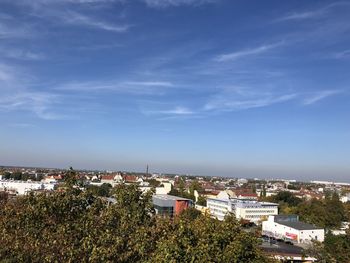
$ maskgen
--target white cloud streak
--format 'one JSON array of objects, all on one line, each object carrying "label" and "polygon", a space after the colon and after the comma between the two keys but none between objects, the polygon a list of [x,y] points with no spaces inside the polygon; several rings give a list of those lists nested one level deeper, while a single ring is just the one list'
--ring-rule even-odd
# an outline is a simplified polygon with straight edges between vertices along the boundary
[{"label": "white cloud streak", "polygon": [[20,68],[8,66],[9,65],[0,64],[0,90],[1,94],[0,99],[0,112],[24,111],[33,113],[38,117],[45,120],[64,119],[69,117],[55,112],[54,109],[56,105],[61,103],[61,95],[40,91],[34,91],[29,88],[32,84],[32,79],[30,79],[30,75],[23,72]]},{"label": "white cloud streak", "polygon": [[310,96],[304,100],[303,104],[306,105],[311,105],[316,103],[328,97],[336,95],[342,92],[339,90],[323,90],[325,91],[321,91],[317,92],[311,96]]},{"label": "white cloud streak", "polygon": [[6,23],[2,21],[0,21],[0,39],[5,39],[24,38],[28,38],[32,36],[34,34],[29,26],[25,26],[17,24],[13,24],[9,22]]},{"label": "white cloud streak", "polygon": [[218,0],[143,0],[149,7],[156,8],[164,8],[173,6],[174,7],[185,5],[197,6],[205,4],[218,2]]},{"label": "white cloud streak", "polygon": [[232,61],[248,56],[256,55],[261,54],[280,46],[282,43],[280,42],[278,43],[266,45],[263,45],[255,48],[247,49],[239,51],[220,55],[215,58],[215,61],[220,62]]},{"label": "white cloud streak", "polygon": [[146,115],[191,115],[195,114],[195,112],[185,107],[181,106],[178,106],[172,109],[164,110],[153,110],[141,111]]},{"label": "white cloud streak", "polygon": [[115,92],[130,94],[139,95],[160,95],[164,93],[165,89],[175,86],[171,82],[161,81],[116,81],[98,81],[76,82],[66,83],[58,86],[53,89],[60,91],[85,92],[94,92],[98,91]]},{"label": "white cloud streak", "polygon": [[232,98],[222,95],[210,101],[204,106],[204,110],[209,111],[234,111],[245,110],[254,108],[258,108],[265,107],[275,104],[290,101],[297,98],[297,94],[291,93],[293,94],[277,95],[271,95],[267,96],[262,94],[261,96],[255,96],[252,98]]},{"label": "white cloud streak", "polygon": [[38,60],[42,60],[46,58],[46,56],[45,55],[41,53],[37,53],[30,51],[19,49],[14,49],[10,47],[6,47],[2,46],[4,47],[0,47],[0,56],[6,58],[21,60],[34,60],[34,61]]},{"label": "white cloud streak", "polygon": [[116,32],[120,33],[128,31],[128,30],[130,26],[128,25],[117,25],[101,21],[91,17],[75,12],[70,11],[65,13],[57,14],[61,19],[63,21],[66,23],[74,25],[78,25],[87,26],[93,28]]},{"label": "white cloud streak", "polygon": [[276,20],[279,21],[300,20],[311,19],[313,19],[325,16],[328,12],[330,12],[332,8],[345,6],[349,6],[350,4],[349,2],[341,1],[339,2],[335,2],[333,3],[318,9],[314,10],[300,12],[296,12],[285,15],[285,16],[278,19]]}]

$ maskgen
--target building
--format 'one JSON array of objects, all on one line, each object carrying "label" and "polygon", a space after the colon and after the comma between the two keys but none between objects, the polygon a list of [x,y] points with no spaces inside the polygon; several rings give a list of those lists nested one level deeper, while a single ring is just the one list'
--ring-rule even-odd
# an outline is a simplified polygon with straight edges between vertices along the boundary
[{"label": "building", "polygon": [[180,197],[170,195],[160,194],[155,194],[157,195],[153,195],[152,200],[154,207],[156,211],[156,214],[163,215],[167,215],[172,216],[180,214],[182,211],[192,206],[192,200]]},{"label": "building", "polygon": [[277,215],[275,216],[269,216],[268,220],[262,223],[262,234],[274,238],[292,242],[297,244],[300,243],[308,243],[315,240],[322,242],[324,241],[324,229],[299,221],[299,217],[296,215]]},{"label": "building", "polygon": [[23,195],[31,191],[36,190],[54,190],[56,184],[54,183],[47,183],[35,181],[26,181],[6,180],[1,180],[0,183],[0,191],[4,191],[13,193],[19,195]]},{"label": "building", "polygon": [[216,198],[207,198],[207,206],[212,216],[222,221],[228,213],[234,214],[237,219],[242,219],[247,220],[251,222],[256,223],[265,219],[270,215],[278,215],[278,204],[266,202],[258,202],[257,200],[247,199],[240,199],[236,198],[231,195],[230,191],[223,191],[218,194]]}]

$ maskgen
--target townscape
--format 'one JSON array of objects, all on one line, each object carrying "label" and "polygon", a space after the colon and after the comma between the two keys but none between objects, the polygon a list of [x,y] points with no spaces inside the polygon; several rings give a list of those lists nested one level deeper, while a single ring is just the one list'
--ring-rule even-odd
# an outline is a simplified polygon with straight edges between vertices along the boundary
[{"label": "townscape", "polygon": [[[130,185],[136,187],[142,194],[150,193],[152,197],[152,205],[156,215],[164,217],[175,218],[188,209],[207,215],[222,222],[229,214],[235,218],[243,230],[253,234],[260,240],[259,246],[266,254],[275,259],[284,260],[283,262],[315,262],[320,259],[318,254],[311,251],[316,246],[323,245],[328,253],[332,253],[335,240],[345,238],[349,235],[350,195],[350,184],[322,181],[298,182],[294,180],[272,179],[267,180],[257,179],[233,178],[199,176],[168,174],[149,173],[147,165],[147,172],[139,173],[116,171],[82,171],[70,169],[57,169],[14,167],[1,167],[0,178],[0,195],[10,200],[23,196],[48,194],[62,190],[67,173],[74,172],[74,176],[77,182],[76,187],[83,191],[91,192],[113,203],[117,202],[112,193],[113,189],[121,185]],[[348,254],[343,256],[347,259]],[[341,255],[332,255],[338,257]]]},{"label": "townscape", "polygon": [[350,0],[67,0],[0,0],[0,263],[272,263],[350,263]]}]

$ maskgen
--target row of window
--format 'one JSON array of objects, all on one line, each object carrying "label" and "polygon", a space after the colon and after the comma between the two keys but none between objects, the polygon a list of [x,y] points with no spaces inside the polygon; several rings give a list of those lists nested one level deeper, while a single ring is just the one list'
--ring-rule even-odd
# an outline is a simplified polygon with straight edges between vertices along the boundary
[{"label": "row of window", "polygon": [[258,214],[256,213],[269,214],[274,213],[277,211],[273,210],[246,210],[245,213],[248,214]]},{"label": "row of window", "polygon": [[245,218],[260,218],[263,216],[261,215],[246,215]]}]

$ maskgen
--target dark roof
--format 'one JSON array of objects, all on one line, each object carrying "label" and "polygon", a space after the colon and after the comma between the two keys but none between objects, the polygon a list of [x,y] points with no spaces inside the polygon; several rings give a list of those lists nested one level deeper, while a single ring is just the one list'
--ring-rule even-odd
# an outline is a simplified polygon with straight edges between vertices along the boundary
[{"label": "dark roof", "polygon": [[315,227],[315,226],[310,224],[298,221],[293,222],[283,221],[282,221],[275,222],[298,230],[308,230],[323,229],[319,227]]}]

